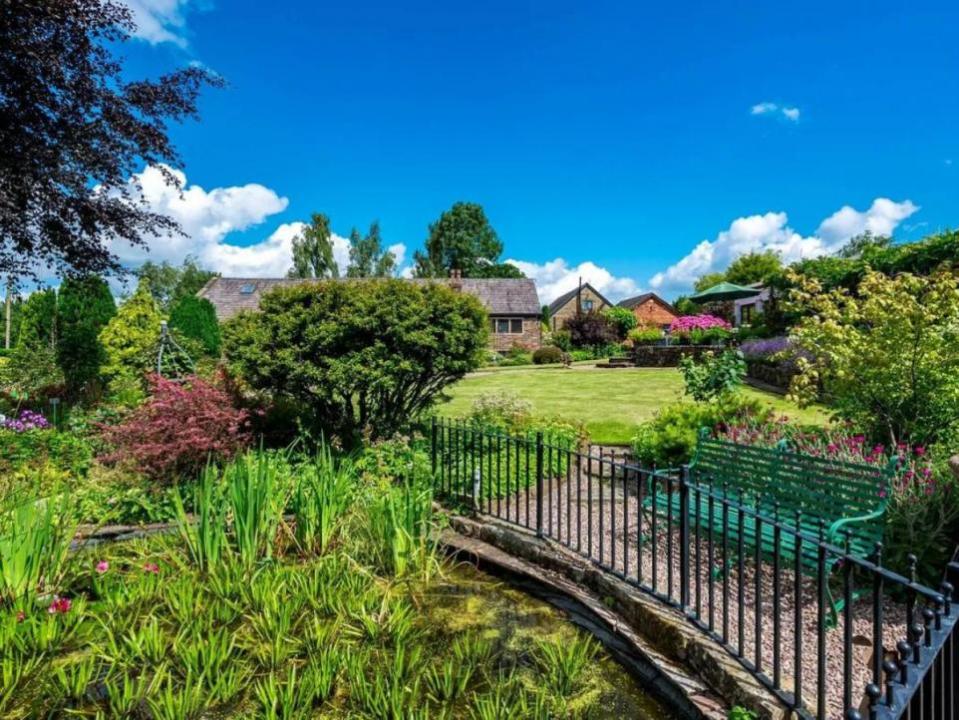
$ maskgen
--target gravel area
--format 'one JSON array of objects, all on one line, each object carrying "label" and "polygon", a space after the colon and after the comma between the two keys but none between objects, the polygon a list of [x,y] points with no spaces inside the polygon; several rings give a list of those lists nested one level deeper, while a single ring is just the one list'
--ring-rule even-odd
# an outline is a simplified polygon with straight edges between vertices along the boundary
[{"label": "gravel area", "polygon": [[[844,718],[843,649],[846,637],[845,618],[840,613],[837,626],[826,630],[821,648],[818,635],[818,585],[816,577],[802,574],[797,578],[790,568],[780,567],[779,608],[776,612],[773,559],[761,556],[758,566],[754,553],[744,553],[741,568],[732,546],[728,564],[723,561],[722,539],[715,533],[711,549],[707,529],[690,529],[691,582],[688,612],[715,632],[732,651],[756,667],[785,691],[793,693],[797,681],[795,655],[801,655],[801,691],[803,704],[815,717],[822,696],[826,718]],[[648,506],[642,510],[635,482],[588,476],[585,470],[580,475],[544,482],[543,534],[677,603],[680,598],[680,548],[677,516],[670,523],[663,513],[655,519]],[[870,586],[853,605],[851,628],[852,645],[850,694],[853,705],[861,706],[866,685],[871,682],[874,653],[874,629],[871,579],[857,573],[856,581]],[[484,503],[482,510],[527,527],[536,528],[536,487]],[[881,659],[893,655],[896,643],[906,636],[907,607],[886,596],[882,610]],[[833,572],[830,586],[837,597],[842,593],[841,568]],[[801,633],[793,632],[798,617]],[[826,662],[819,668],[820,652]]]}]

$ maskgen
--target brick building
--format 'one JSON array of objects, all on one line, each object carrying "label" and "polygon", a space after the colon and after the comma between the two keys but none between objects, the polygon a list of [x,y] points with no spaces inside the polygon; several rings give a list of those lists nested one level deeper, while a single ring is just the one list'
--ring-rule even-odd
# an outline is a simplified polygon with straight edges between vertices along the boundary
[{"label": "brick building", "polygon": [[667,302],[654,293],[649,292],[619,301],[618,306],[631,310],[636,318],[638,326],[660,327],[665,329],[675,319],[679,316],[678,312]]}]

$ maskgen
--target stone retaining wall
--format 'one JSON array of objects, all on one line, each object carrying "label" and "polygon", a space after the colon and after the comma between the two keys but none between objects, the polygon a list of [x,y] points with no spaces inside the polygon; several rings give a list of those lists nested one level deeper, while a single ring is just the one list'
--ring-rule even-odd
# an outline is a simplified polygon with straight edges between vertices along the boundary
[{"label": "stone retaining wall", "polygon": [[638,345],[633,350],[634,363],[640,367],[678,367],[680,358],[686,355],[690,355],[697,360],[707,352],[721,352],[725,349],[721,346],[713,346],[673,345],[667,346],[645,345]]}]

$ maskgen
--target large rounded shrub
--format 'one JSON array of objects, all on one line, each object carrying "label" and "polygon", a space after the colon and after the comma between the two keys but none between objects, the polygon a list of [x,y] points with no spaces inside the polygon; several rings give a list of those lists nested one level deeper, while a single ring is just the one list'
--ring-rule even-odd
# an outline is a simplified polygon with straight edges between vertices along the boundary
[{"label": "large rounded shrub", "polygon": [[259,311],[242,313],[223,326],[223,351],[234,373],[253,389],[298,402],[315,429],[333,433],[349,444],[364,436],[374,439],[391,437],[434,403],[444,388],[480,365],[486,345],[489,319],[477,299],[440,283],[372,280],[310,282],[275,290],[262,297]]},{"label": "large rounded shrub", "polygon": [[559,347],[548,345],[540,348],[535,351],[532,356],[532,360],[534,364],[553,364],[562,362],[564,352]]}]

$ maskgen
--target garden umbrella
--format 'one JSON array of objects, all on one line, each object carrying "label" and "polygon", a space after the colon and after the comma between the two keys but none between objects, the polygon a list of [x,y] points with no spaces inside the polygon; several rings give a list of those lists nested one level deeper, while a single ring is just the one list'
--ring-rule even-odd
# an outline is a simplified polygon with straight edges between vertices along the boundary
[{"label": "garden umbrella", "polygon": [[727,282],[722,282],[690,297],[690,300],[697,303],[718,302],[729,301],[757,296],[761,291],[755,288],[738,285]]}]

